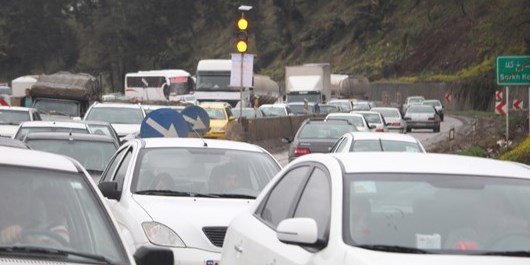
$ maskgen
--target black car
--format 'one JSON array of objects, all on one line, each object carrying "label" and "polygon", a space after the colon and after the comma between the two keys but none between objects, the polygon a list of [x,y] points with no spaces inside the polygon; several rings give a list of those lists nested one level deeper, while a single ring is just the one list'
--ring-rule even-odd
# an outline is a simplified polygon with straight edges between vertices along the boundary
[{"label": "black car", "polygon": [[357,131],[357,127],[346,120],[326,120],[328,121],[313,119],[306,119],[299,128],[293,140],[292,139],[284,138],[284,142],[290,143],[289,154],[289,162],[300,156],[311,153],[328,153],[336,141],[345,133]]}]

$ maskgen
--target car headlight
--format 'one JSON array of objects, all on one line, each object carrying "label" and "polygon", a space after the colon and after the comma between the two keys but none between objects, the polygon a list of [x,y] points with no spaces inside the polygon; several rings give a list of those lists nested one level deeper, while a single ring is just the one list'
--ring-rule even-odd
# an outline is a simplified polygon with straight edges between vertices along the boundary
[{"label": "car headlight", "polygon": [[225,129],[222,127],[213,127],[212,130],[212,132],[225,132]]},{"label": "car headlight", "polygon": [[157,245],[172,247],[186,247],[184,243],[181,239],[173,230],[166,226],[160,223],[156,222],[146,222],[142,223],[142,227],[149,241],[154,244]]}]

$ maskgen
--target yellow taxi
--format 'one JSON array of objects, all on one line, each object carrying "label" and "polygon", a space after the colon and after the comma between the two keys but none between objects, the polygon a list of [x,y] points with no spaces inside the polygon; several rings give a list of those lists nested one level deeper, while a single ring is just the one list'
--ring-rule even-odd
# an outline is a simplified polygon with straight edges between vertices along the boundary
[{"label": "yellow taxi", "polygon": [[208,114],[210,118],[210,127],[208,132],[203,136],[206,138],[215,138],[220,139],[225,138],[225,134],[229,123],[234,121],[236,119],[232,113],[230,104],[222,102],[210,102],[208,103],[201,103],[199,106],[203,108]]}]

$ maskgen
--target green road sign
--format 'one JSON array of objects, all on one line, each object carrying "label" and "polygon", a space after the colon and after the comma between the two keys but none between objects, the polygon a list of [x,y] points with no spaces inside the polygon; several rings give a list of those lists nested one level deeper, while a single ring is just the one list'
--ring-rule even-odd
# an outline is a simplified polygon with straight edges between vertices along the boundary
[{"label": "green road sign", "polygon": [[497,84],[502,86],[519,85],[530,85],[530,56],[498,56],[497,59],[496,74]]}]

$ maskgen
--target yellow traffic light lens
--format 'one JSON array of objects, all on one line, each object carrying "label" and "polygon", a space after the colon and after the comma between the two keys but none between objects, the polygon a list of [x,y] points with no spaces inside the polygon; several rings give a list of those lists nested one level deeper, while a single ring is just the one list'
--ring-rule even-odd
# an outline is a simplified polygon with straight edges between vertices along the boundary
[{"label": "yellow traffic light lens", "polygon": [[241,18],[237,21],[237,26],[239,30],[243,30],[242,31],[247,29],[248,27],[248,21],[244,18],[243,17]]},{"label": "yellow traffic light lens", "polygon": [[236,45],[236,48],[239,53],[244,53],[246,52],[248,48],[248,44],[244,41],[243,40],[239,40]]}]

